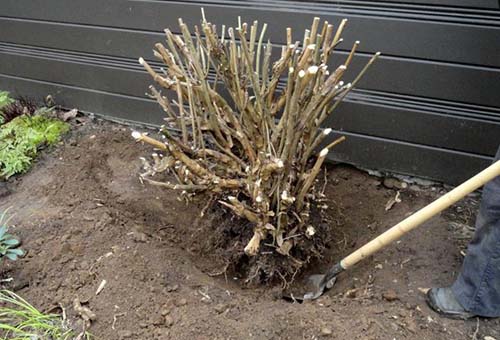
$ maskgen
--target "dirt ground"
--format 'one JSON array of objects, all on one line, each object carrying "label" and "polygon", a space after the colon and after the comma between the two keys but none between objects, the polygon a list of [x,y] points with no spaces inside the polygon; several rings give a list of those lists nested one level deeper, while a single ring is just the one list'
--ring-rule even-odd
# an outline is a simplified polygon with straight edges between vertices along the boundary
[{"label": "dirt ground", "polygon": [[[475,195],[415,231],[396,244],[368,259],[340,277],[333,289],[315,302],[294,305],[279,298],[279,282],[270,287],[249,287],[227,271],[221,259],[203,251],[208,235],[196,210],[205,205],[206,198],[199,198],[189,205],[176,199],[176,193],[141,184],[137,176],[140,166],[139,157],[150,152],[149,147],[134,143],[130,137],[130,127],[83,118],[60,145],[44,152],[30,172],[0,185],[0,212],[10,206],[15,226],[11,231],[22,239],[27,256],[16,262],[2,262],[0,279],[14,278],[2,287],[13,290],[42,310],[58,310],[62,305],[75,328],[81,329],[82,323],[71,306],[77,297],[98,316],[89,329],[96,339],[415,339],[485,339],[486,335],[500,340],[500,320],[476,319],[467,322],[441,319],[426,306],[421,288],[451,284],[460,267],[464,245],[470,235],[467,225],[472,225],[479,198]],[[390,183],[347,166],[329,166],[326,194],[330,200],[328,214],[334,242],[320,263],[315,263],[310,271],[319,271],[443,193],[444,187],[412,185],[401,191],[402,202],[385,212],[386,203],[397,193]],[[107,283],[97,296],[95,291],[104,279]]]}]

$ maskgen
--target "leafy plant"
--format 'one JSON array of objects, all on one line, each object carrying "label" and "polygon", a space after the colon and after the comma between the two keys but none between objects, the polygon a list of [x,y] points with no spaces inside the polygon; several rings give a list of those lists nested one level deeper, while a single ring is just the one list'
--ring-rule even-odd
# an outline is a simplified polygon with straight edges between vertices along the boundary
[{"label": "leafy plant", "polygon": [[3,109],[14,101],[11,97],[10,99],[9,93],[5,91],[0,91],[0,125],[4,123],[5,121],[4,115],[3,113]]},{"label": "leafy plant", "polygon": [[24,172],[28,169],[40,146],[45,144],[50,145],[58,141],[61,135],[70,129],[67,123],[39,114],[33,116],[29,116],[23,115],[16,118],[0,127],[0,177],[7,178],[15,174]]},{"label": "leafy plant", "polygon": [[0,91],[0,109],[9,104],[13,102],[14,100],[9,96],[9,92],[4,91]]},{"label": "leafy plant", "polygon": [[17,260],[19,256],[20,257],[24,256],[25,252],[19,248],[21,242],[11,234],[7,234],[8,228],[7,224],[9,219],[6,219],[6,210],[0,217],[0,261],[5,257],[13,261]]},{"label": "leafy plant", "polygon": [[[154,53],[167,67],[160,73],[141,57],[139,61],[159,86],[165,89],[170,98],[151,85],[151,96],[156,99],[167,115],[166,124],[161,130],[164,140],[158,140],[136,131],[132,134],[136,140],[149,143],[158,150],[150,161],[143,159],[145,172],[140,177],[148,183],[186,192],[208,191],[220,196],[220,203],[253,224],[253,235],[243,250],[249,256],[259,255],[261,242],[266,239],[266,253],[275,251],[286,256],[305,238],[317,237],[316,228],[310,224],[310,209],[315,197],[315,180],[331,148],[342,141],[343,137],[332,139],[331,130],[321,126],[380,54],[376,53],[352,83],[344,83],[341,79],[350,65],[359,42],[355,42],[350,52],[341,65],[330,70],[329,57],[340,42],[346,20],[342,21],[336,30],[327,21],[320,27],[320,18],[315,18],[310,29],[306,30],[300,41],[294,41],[290,27],[286,32],[286,45],[282,48],[279,59],[272,63],[273,45],[265,40],[266,23],[259,32],[258,21],[250,25],[239,20],[238,27],[219,30],[203,16],[200,28],[195,27],[194,35],[180,18],[180,34],[176,35],[166,29],[166,46],[156,43]],[[152,176],[162,172],[170,173],[177,182],[153,180]],[[314,249],[302,249],[307,253]]]},{"label": "leafy plant", "polygon": [[21,256],[25,254],[23,250],[18,248],[21,242],[12,235],[6,233],[7,231],[7,226],[0,226],[0,261],[4,256],[11,260],[17,260]]},{"label": "leafy plant", "polygon": [[[41,312],[22,298],[16,294],[7,290],[2,290],[0,293],[0,302],[2,306],[0,306],[0,339],[21,340],[67,340],[74,339],[78,336],[67,324],[66,320],[59,315],[55,314],[46,314]],[[90,339],[89,333],[84,333],[82,338]]]}]

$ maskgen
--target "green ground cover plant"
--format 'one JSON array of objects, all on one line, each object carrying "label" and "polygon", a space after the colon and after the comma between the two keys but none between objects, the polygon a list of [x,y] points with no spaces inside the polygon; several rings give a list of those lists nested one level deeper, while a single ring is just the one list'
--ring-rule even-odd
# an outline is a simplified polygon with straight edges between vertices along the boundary
[{"label": "green ground cover plant", "polygon": [[69,130],[68,124],[53,118],[48,117],[45,109],[41,113],[39,109],[36,114],[32,116],[22,115],[1,126],[0,129],[0,178],[8,178],[16,174],[22,173],[28,170],[40,147],[44,145],[50,145],[55,143],[59,140],[61,135]]},{"label": "green ground cover plant", "polygon": [[9,95],[9,93],[5,91],[0,91],[0,125],[4,123],[5,119],[4,120],[3,109],[14,101]]}]

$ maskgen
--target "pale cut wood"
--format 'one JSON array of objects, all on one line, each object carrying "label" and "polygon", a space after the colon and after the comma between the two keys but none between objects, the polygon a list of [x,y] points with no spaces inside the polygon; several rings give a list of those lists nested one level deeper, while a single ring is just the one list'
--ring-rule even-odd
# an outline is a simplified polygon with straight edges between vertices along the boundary
[{"label": "pale cut wood", "polygon": [[494,178],[500,175],[500,161],[498,161],[441,197],[415,213],[383,233],[343,259],[340,264],[344,269],[348,269],[363,259],[373,254],[379,250],[397,240],[410,231],[414,229],[437,214],[449,207],[470,193],[479,188]]}]

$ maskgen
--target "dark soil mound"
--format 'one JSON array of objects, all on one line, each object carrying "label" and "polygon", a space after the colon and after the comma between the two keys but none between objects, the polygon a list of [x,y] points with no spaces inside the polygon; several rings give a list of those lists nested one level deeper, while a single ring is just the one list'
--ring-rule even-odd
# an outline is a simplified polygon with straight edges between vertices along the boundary
[{"label": "dark soil mound", "polygon": [[[14,214],[12,233],[21,237],[28,256],[16,262],[3,261],[1,273],[2,287],[13,290],[41,310],[50,311],[63,305],[71,323],[80,330],[80,319],[71,306],[76,296],[98,316],[89,331],[98,339],[316,339],[320,338],[357,339],[482,339],[487,335],[500,339],[500,325],[497,319],[466,322],[440,319],[428,309],[418,288],[451,283],[459,269],[462,258],[454,232],[446,228],[450,219],[469,224],[473,219],[463,220],[463,213],[452,211],[446,217],[439,217],[341,276],[333,289],[314,303],[296,305],[275,298],[274,287],[281,288],[279,273],[272,278],[278,285],[249,287],[242,278],[260,265],[239,254],[252,229],[231,217],[216,204],[201,218],[198,213],[207,205],[210,197],[197,197],[190,203],[177,199],[177,193],[139,183],[137,176],[140,166],[139,158],[151,148],[132,143],[129,128],[115,124],[85,121],[83,125],[76,127],[59,146],[47,151],[27,175],[8,181],[0,198],[0,212],[10,206]],[[433,199],[441,189],[409,189],[401,193],[402,202],[385,212],[386,202],[395,196],[395,191],[383,187],[379,180],[346,166],[329,168],[327,188],[328,208],[320,215],[332,241],[325,242],[322,257],[308,263],[308,271],[318,272]],[[97,296],[95,292],[104,279],[107,283]],[[472,198],[467,208],[478,202]],[[280,263],[271,263],[272,268],[279,268]]]}]

